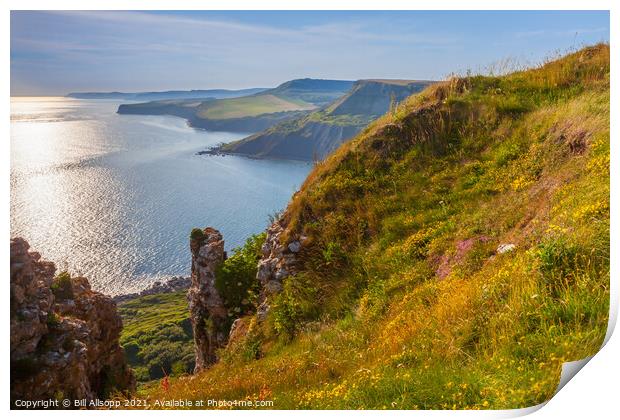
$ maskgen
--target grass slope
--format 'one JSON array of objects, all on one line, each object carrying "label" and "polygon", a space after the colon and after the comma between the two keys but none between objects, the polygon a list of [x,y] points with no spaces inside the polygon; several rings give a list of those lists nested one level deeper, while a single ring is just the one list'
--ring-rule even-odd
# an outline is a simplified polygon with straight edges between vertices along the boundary
[{"label": "grass slope", "polygon": [[177,292],[153,295],[141,297],[120,303],[118,309],[123,321],[123,329],[120,339],[120,344],[124,347],[129,364],[134,370],[138,381],[143,382],[163,377],[165,373],[176,375],[193,371],[194,361],[193,334],[189,317],[185,290]]},{"label": "grass slope", "polygon": [[315,108],[315,106],[300,100],[277,96],[269,94],[260,94],[258,95],[205,102],[199,105],[196,114],[199,118],[212,119],[226,119],[258,116],[264,114],[280,112],[310,110]]},{"label": "grass slope", "polygon": [[[609,299],[609,46],[599,44],[538,68],[501,77],[469,77],[438,84],[409,99],[376,122],[314,169],[285,212],[288,236],[308,235],[310,242],[301,255],[305,270],[287,279],[264,325],[251,321],[247,337],[221,353],[221,361],[206,372],[173,380],[165,398],[223,399],[272,398],[278,408],[508,409],[529,406],[548,400],[556,389],[562,363],[595,354],[606,333]],[[143,387],[139,394],[147,399],[165,396],[159,387]],[[515,244],[513,251],[497,253],[500,244]]]}]

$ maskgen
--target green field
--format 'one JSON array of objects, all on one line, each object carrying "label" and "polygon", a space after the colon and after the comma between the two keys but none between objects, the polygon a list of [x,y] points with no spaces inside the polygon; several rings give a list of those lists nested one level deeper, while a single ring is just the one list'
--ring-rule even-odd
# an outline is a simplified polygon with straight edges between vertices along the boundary
[{"label": "green field", "polygon": [[120,303],[118,309],[123,321],[123,329],[119,343],[124,347],[129,364],[134,370],[138,381],[142,382],[163,377],[165,372],[174,375],[192,372],[194,364],[193,338],[185,291],[146,296]]},{"label": "green field", "polygon": [[197,114],[198,117],[208,119],[225,119],[251,117],[271,113],[291,111],[312,110],[315,106],[300,100],[281,97],[269,94],[219,100],[211,102],[205,102],[198,107]]}]

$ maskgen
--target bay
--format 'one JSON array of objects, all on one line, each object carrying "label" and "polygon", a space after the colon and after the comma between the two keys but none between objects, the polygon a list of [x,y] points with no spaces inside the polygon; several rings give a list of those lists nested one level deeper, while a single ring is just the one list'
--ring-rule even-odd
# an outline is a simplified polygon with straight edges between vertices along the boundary
[{"label": "bay", "polygon": [[137,291],[157,280],[164,280],[175,275],[188,275],[190,270],[189,233],[193,227],[213,226],[223,233],[227,251],[242,244],[249,235],[261,232],[266,228],[270,215],[284,208],[295,190],[299,188],[311,168],[308,163],[277,160],[258,160],[235,156],[200,156],[195,153],[218,143],[236,140],[248,134],[203,131],[188,127],[183,119],[165,116],[119,115],[115,112],[120,102],[108,100],[83,100],[45,97],[45,98],[11,98],[11,146],[10,201],[11,237],[22,236],[46,259],[55,262],[58,269],[87,276],[95,289],[112,295]]}]

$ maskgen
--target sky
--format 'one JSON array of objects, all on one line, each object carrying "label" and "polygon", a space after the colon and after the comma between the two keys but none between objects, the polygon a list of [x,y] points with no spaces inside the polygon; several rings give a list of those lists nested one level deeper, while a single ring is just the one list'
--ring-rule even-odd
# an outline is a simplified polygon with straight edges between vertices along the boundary
[{"label": "sky", "polygon": [[190,11],[11,11],[11,96],[63,95],[78,91],[155,91],[181,89],[272,87],[288,80],[305,77],[350,80],[377,78],[441,80],[453,73],[486,72],[507,61],[521,65],[533,65],[573,48],[609,40],[609,13],[605,11],[521,11],[489,12],[467,11],[378,11],[362,12],[338,11],[285,12],[269,11],[238,12]]}]

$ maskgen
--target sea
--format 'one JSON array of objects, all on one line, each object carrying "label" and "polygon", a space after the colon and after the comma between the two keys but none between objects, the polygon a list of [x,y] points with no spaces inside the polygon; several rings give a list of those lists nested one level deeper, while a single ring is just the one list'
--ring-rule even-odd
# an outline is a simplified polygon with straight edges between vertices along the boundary
[{"label": "sea", "polygon": [[195,227],[213,226],[222,232],[228,252],[243,244],[248,236],[265,231],[272,215],[284,209],[311,169],[311,163],[282,160],[260,160],[237,156],[196,155],[200,151],[217,144],[242,138],[251,133],[210,132],[189,127],[184,119],[170,116],[119,115],[115,112],[121,102],[113,100],[83,100],[59,97],[13,97],[11,101],[10,168],[10,237],[22,237],[46,260],[53,261],[59,270],[67,270],[73,275],[86,275],[95,290],[114,295],[138,291],[157,281],[164,281],[173,276],[187,276],[190,272],[189,232]]}]

